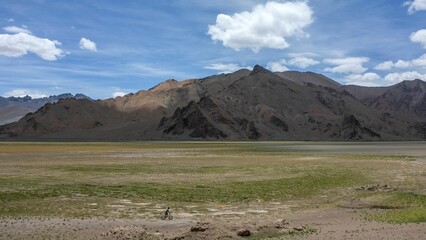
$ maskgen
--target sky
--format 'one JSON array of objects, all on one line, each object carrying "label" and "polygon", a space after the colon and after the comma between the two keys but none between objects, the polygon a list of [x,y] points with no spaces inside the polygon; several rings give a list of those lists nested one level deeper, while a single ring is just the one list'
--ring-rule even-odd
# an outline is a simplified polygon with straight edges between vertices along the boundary
[{"label": "sky", "polygon": [[426,0],[293,0],[216,0],[126,0],[122,1],[106,0],[76,1],[60,0],[3,0],[0,7],[0,95],[5,97],[30,95],[35,98],[64,93],[83,93],[95,99],[104,99],[148,89],[167,79],[184,80],[231,72],[258,64],[272,71],[310,71],[320,73],[341,83],[368,86],[389,86],[405,80],[421,79],[426,81]]}]

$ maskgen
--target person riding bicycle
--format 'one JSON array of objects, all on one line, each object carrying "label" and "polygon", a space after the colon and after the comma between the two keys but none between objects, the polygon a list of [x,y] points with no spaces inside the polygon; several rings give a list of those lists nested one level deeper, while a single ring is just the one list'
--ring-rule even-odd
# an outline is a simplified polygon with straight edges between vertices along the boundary
[{"label": "person riding bicycle", "polygon": [[164,215],[166,219],[170,214],[170,209],[169,206],[165,212],[165,215]]}]

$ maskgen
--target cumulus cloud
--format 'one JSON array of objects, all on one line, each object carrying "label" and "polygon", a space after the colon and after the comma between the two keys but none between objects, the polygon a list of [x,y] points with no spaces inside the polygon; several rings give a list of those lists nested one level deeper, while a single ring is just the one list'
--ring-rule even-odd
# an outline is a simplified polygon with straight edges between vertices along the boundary
[{"label": "cumulus cloud", "polygon": [[411,61],[411,65],[415,66],[416,67],[426,68],[426,54],[423,54],[423,55],[416,59],[412,60]]},{"label": "cumulus cloud", "polygon": [[129,93],[121,92],[123,91],[119,91],[115,92],[112,94],[113,98],[120,97],[122,97],[128,94]]},{"label": "cumulus cloud", "polygon": [[335,67],[331,67],[323,69],[327,72],[347,74],[351,73],[354,74],[359,74],[363,73],[369,69],[363,66],[363,64],[369,62],[369,58],[363,57],[348,57],[346,58],[342,58],[324,59],[324,63],[332,65],[335,65]]},{"label": "cumulus cloud", "polygon": [[391,61],[386,61],[384,62],[379,64],[375,67],[374,68],[374,69],[379,70],[384,70],[382,71],[390,70],[394,67],[394,63]]},{"label": "cumulus cloud", "polygon": [[415,43],[420,43],[425,49],[426,47],[426,29],[422,29],[415,32],[410,35],[410,40]]},{"label": "cumulus cloud", "polygon": [[369,72],[370,73],[360,74],[352,74],[345,77],[346,83],[350,85],[367,86],[379,86],[379,84],[377,82],[381,80],[381,78],[378,74]]},{"label": "cumulus cloud", "polygon": [[394,68],[398,68],[402,69],[407,68],[416,68],[414,67],[426,68],[426,54],[424,54],[418,58],[411,60],[407,61],[401,60],[399,60],[395,62],[391,61],[387,61],[379,64],[374,68],[377,70],[390,70]]},{"label": "cumulus cloud", "polygon": [[25,55],[29,52],[31,52],[37,55],[43,59],[49,61],[55,61],[62,57],[64,53],[62,49],[58,48],[61,44],[61,43],[55,40],[51,40],[37,37],[33,35],[24,32],[20,32],[15,34],[0,34],[0,55],[11,57],[19,57]]},{"label": "cumulus cloud", "polygon": [[303,29],[313,22],[313,12],[306,2],[301,1],[295,2],[279,2],[271,1],[263,5],[257,5],[251,12],[245,11],[233,15],[219,14],[214,25],[209,25],[208,33],[211,37],[213,41],[221,41],[224,46],[237,50],[247,48],[257,52],[263,48],[284,49],[289,47],[287,40],[290,37],[306,37],[309,35]]},{"label": "cumulus cloud", "polygon": [[421,11],[426,10],[426,0],[416,0],[412,1],[406,1],[404,4],[404,6],[408,6],[408,10],[409,14],[412,14],[417,11]]},{"label": "cumulus cloud", "polygon": [[267,69],[268,69],[273,72],[282,72],[289,71],[289,70],[286,66],[287,62],[284,58],[283,60],[275,62],[269,62],[267,65]]},{"label": "cumulus cloud", "polygon": [[5,20],[8,22],[12,22],[16,21],[12,18],[10,18]]},{"label": "cumulus cloud", "polygon": [[8,27],[4,27],[3,30],[7,31],[5,32],[14,33],[23,33],[32,34],[30,30],[29,31],[26,27],[22,26],[24,27],[10,26],[6,26]]},{"label": "cumulus cloud", "polygon": [[96,43],[90,40],[83,37],[84,38],[81,38],[79,45],[81,49],[83,49],[95,52],[97,51]]},{"label": "cumulus cloud", "polygon": [[294,57],[288,61],[288,64],[294,66],[301,68],[306,68],[315,65],[319,64],[320,62],[315,60],[311,58],[303,57]]},{"label": "cumulus cloud", "polygon": [[426,80],[426,74],[423,74],[416,71],[412,71],[408,72],[396,73],[391,73],[384,77],[385,81],[395,84],[405,80],[413,80],[417,79]]},{"label": "cumulus cloud", "polygon": [[5,93],[4,96],[7,97],[22,97],[29,96],[33,98],[40,98],[47,97],[47,95],[42,93],[41,92],[27,89],[16,89]]},{"label": "cumulus cloud", "polygon": [[206,69],[219,71],[217,72],[222,73],[231,73],[239,70],[244,68],[248,69],[252,69],[253,68],[248,66],[244,67],[243,67],[237,64],[229,63],[231,64],[225,64],[219,63],[217,64],[210,64],[210,65],[203,67]]},{"label": "cumulus cloud", "polygon": [[411,66],[411,63],[403,60],[398,60],[398,61],[394,63],[394,66],[397,68],[407,68]]}]

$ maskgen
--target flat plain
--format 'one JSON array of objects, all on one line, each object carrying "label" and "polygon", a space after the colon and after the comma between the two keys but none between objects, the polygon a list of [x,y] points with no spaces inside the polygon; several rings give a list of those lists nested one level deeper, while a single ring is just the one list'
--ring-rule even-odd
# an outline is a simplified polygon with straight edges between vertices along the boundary
[{"label": "flat plain", "polygon": [[[365,143],[307,142],[129,142],[107,143],[0,142],[0,239],[220,239],[239,238],[238,231],[249,230],[252,239],[426,239],[426,142],[369,142]],[[174,220],[160,220],[161,215],[167,207],[171,208]]]}]

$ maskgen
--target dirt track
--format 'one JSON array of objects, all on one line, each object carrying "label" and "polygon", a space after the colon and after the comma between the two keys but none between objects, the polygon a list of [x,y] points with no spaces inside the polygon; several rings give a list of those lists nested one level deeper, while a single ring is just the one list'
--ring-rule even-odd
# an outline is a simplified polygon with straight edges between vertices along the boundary
[{"label": "dirt track", "polygon": [[[365,220],[362,210],[347,208],[335,208],[333,209],[321,209],[289,214],[285,218],[284,225],[278,226],[283,219],[278,216],[266,214],[246,218],[241,215],[228,215],[222,218],[196,217],[181,218],[177,217],[172,221],[122,220],[86,218],[80,219],[40,218],[17,218],[1,219],[0,224],[0,239],[140,239],[140,237],[148,237],[152,239],[212,239],[228,237],[241,238],[236,233],[242,229],[247,229],[255,236],[276,236],[276,239],[405,239],[426,239],[426,224],[402,224],[398,225],[373,222]],[[198,221],[204,224],[205,229],[191,231],[191,227],[197,226]],[[285,231],[289,234],[278,234]]]}]

